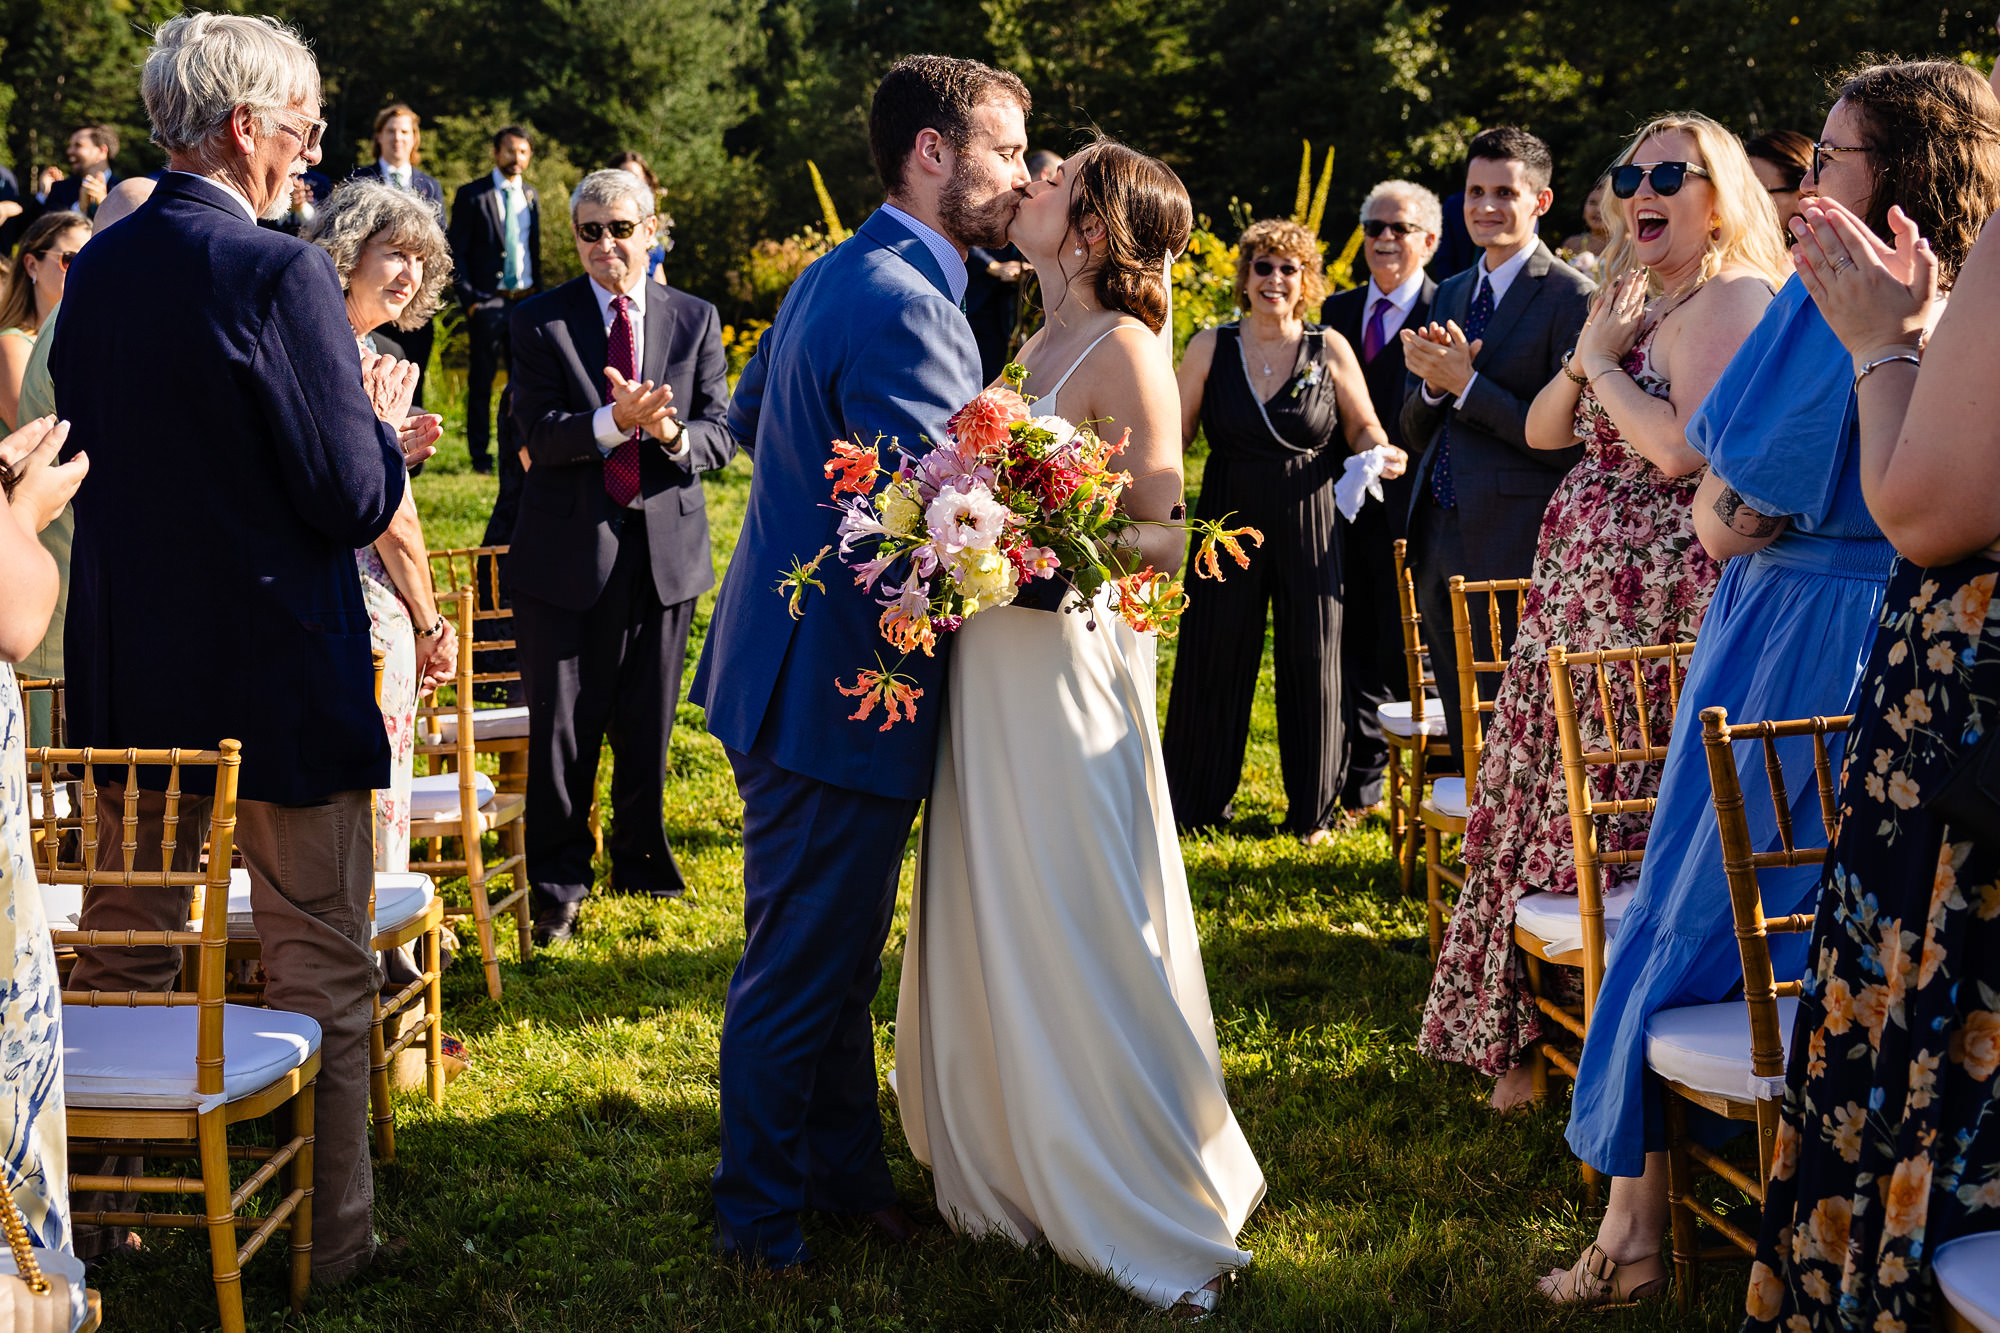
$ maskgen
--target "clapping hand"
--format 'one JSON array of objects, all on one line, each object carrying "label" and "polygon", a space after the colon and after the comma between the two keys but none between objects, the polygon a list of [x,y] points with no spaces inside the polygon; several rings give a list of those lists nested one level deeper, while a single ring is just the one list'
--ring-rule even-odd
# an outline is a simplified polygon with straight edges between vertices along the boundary
[{"label": "clapping hand", "polygon": [[1846,207],[1824,196],[1801,199],[1801,212],[1789,224],[1799,243],[1793,249],[1793,261],[1823,317],[1860,365],[1879,356],[1916,350],[1940,308],[1937,259],[1928,241],[1920,236],[1915,222],[1899,207],[1889,209],[1888,222],[1895,239],[1893,247],[1878,238]]},{"label": "clapping hand", "polygon": [[1637,269],[1617,281],[1600,288],[1593,300],[1589,317],[1579,336],[1574,357],[1585,374],[1592,378],[1601,373],[1618,369],[1640,336],[1646,313],[1648,275],[1644,269]]},{"label": "clapping hand", "polygon": [[442,416],[412,411],[398,427],[399,447],[403,453],[406,467],[414,467],[436,453],[436,442],[441,436]]},{"label": "clapping hand", "polygon": [[1463,393],[1473,376],[1473,362],[1483,347],[1483,339],[1468,342],[1463,331],[1455,321],[1449,321],[1444,325],[1430,324],[1419,330],[1403,329],[1400,334],[1408,369],[1421,377],[1434,394],[1453,396]]},{"label": "clapping hand", "polygon": [[628,434],[634,430],[643,430],[664,444],[678,437],[678,426],[670,435],[669,426],[674,416],[672,386],[663,383],[657,386],[650,381],[628,379],[615,368],[605,367],[605,373],[613,398],[613,420],[621,433]]},{"label": "clapping hand", "polygon": [[85,174],[80,184],[80,203],[87,208],[94,208],[103,202],[108,192],[107,173],[92,171]]},{"label": "clapping hand", "polygon": [[54,184],[64,179],[65,174],[61,168],[53,165],[43,167],[39,175],[37,193],[45,196]]},{"label": "clapping hand", "polygon": [[435,443],[441,432],[441,418],[411,412],[411,407],[421,371],[415,363],[384,355],[364,353],[362,357],[362,379],[379,420],[396,427],[406,466],[415,466],[435,453]]},{"label": "clapping hand", "polygon": [[80,453],[65,465],[55,461],[69,434],[69,423],[48,415],[29,422],[0,441],[0,468],[7,479],[8,509],[38,534],[59,514],[78,489],[89,468],[88,456]]}]

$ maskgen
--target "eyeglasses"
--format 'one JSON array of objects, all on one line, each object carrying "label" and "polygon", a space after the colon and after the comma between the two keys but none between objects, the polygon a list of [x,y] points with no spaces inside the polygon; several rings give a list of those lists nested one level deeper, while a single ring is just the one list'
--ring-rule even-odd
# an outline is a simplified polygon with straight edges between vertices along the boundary
[{"label": "eyeglasses", "polygon": [[72,260],[79,251],[73,250],[52,252],[53,247],[48,247],[31,253],[40,258],[52,258],[65,272],[69,268]]},{"label": "eyeglasses", "polygon": [[575,229],[580,238],[588,244],[597,244],[607,232],[615,239],[622,240],[630,238],[641,224],[638,220],[614,220],[607,222],[589,222],[576,224]]},{"label": "eyeglasses", "polygon": [[1252,269],[1257,276],[1268,277],[1275,271],[1288,277],[1297,275],[1300,271],[1299,265],[1291,262],[1276,263],[1267,259],[1258,259],[1252,263]]},{"label": "eyeglasses", "polygon": [[[302,115],[298,118],[305,122],[303,130],[281,122],[279,127],[301,140],[302,152],[308,153],[316,150],[320,147],[327,124],[325,120],[309,118]],[[295,114],[287,112],[279,114]]]},{"label": "eyeglasses", "polygon": [[1817,180],[1827,164],[1827,159],[1835,157],[1842,153],[1859,153],[1869,151],[1865,146],[1841,146],[1826,142],[1817,142],[1812,145],[1811,175]]},{"label": "eyeglasses", "polygon": [[1402,236],[1425,232],[1425,228],[1419,224],[1406,221],[1390,221],[1378,219],[1369,219],[1362,223],[1363,232],[1369,239],[1378,238],[1386,232],[1392,232],[1398,236]]},{"label": "eyeglasses", "polygon": [[1618,167],[1611,175],[1611,189],[1616,198],[1627,199],[1634,197],[1649,176],[1655,193],[1663,197],[1672,196],[1681,189],[1688,174],[1706,178],[1711,175],[1706,169],[1681,161],[1665,161],[1646,164],[1631,163]]}]

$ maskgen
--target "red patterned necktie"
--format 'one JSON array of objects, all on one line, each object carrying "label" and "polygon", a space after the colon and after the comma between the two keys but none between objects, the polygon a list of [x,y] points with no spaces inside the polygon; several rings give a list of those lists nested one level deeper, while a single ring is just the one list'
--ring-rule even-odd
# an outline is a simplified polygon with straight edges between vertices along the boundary
[{"label": "red patterned necktie", "polygon": [[[604,483],[608,494],[619,507],[627,507],[641,490],[641,431],[636,429],[605,458]],[[629,312],[630,298],[620,294],[612,299],[613,316],[608,339],[607,365],[629,381],[637,379],[634,332]],[[605,393],[607,401],[611,401],[610,381],[607,376]]]}]

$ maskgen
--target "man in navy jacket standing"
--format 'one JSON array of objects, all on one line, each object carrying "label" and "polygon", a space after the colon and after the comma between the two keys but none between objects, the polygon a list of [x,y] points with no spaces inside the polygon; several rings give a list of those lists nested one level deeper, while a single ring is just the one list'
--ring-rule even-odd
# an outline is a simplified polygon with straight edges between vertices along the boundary
[{"label": "man in navy jacket standing", "polygon": [[[390,752],[373,690],[369,627],[352,553],[384,532],[404,492],[406,462],[429,453],[436,419],[406,420],[412,377],[358,356],[332,260],[323,250],[255,223],[287,206],[291,176],[320,160],[320,80],[312,55],[296,35],[273,20],[197,12],[161,27],[141,78],[154,138],[169,154],[169,169],[152,198],[73,266],[51,367],[72,450],[88,451],[92,476],[77,496],[72,590],[66,632],[72,742],[84,746],[212,748],[227,737],[243,744],[236,844],[248,869],[271,1006],[315,1018],[323,1033],[317,1095],[312,1268],[316,1282],[348,1278],[371,1261],[372,1178],[367,1138],[368,1030],[379,973],[370,947],[371,789],[387,785]],[[188,895],[112,885],[91,889],[82,912],[85,930],[184,929]],[[83,949],[70,984],[89,990],[167,989],[179,967],[175,949]],[[182,802],[175,868],[193,868],[208,818],[206,791]],[[136,868],[160,867],[163,795],[145,789]],[[106,784],[99,798],[118,810],[124,789]],[[117,839],[105,840],[102,863],[120,865]]]}]

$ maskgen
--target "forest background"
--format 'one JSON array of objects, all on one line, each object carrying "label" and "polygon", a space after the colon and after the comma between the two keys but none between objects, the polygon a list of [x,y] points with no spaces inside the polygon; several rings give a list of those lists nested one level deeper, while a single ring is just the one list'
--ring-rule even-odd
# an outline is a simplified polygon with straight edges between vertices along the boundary
[{"label": "forest background", "polygon": [[[1498,0],[929,0],[267,0],[250,8],[292,21],[314,44],[325,80],[326,172],[336,179],[372,157],[371,116],[388,100],[407,100],[424,116],[423,164],[452,188],[488,167],[487,136],[512,121],[534,130],[550,281],[578,271],[567,233],[566,192],[580,175],[625,147],[645,153],[663,181],[674,226],[673,283],[719,304],[727,321],[765,319],[826,226],[806,162],[817,163],[839,217],[854,225],[879,198],[866,153],[865,108],[878,75],[900,55],[928,50],[977,57],[1019,72],[1034,93],[1033,143],[1066,153],[1098,129],[1172,163],[1219,234],[1239,218],[1293,213],[1302,138],[1333,152],[1325,232],[1336,254],[1369,185],[1395,175],[1453,191],[1466,140],[1483,124],[1520,123],[1548,140],[1559,164],[1550,241],[1580,229],[1580,198],[1627,133],[1650,116],[1671,109],[1700,109],[1747,135],[1787,127],[1818,137],[1832,76],[1868,52],[1991,59],[1994,10],[1916,0]],[[156,169],[162,158],[147,140],[136,74],[152,28],[181,8],[169,0],[0,0],[0,139],[25,189],[80,122],[105,121],[121,131],[120,174]]]}]

